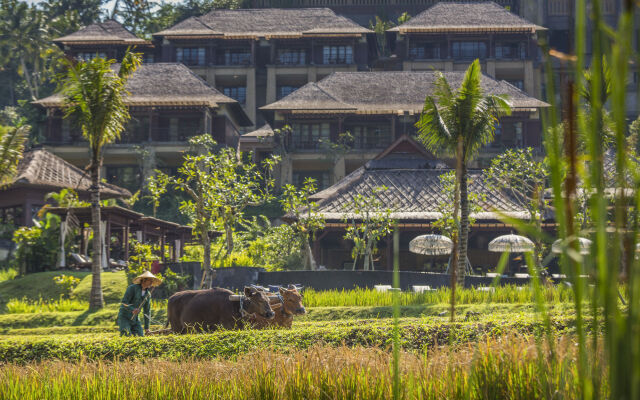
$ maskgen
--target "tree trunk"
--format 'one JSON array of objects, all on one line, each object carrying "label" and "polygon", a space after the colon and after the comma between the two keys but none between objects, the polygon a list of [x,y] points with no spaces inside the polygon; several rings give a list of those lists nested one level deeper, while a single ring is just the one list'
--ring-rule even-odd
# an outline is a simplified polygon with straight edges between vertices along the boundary
[{"label": "tree trunk", "polygon": [[203,279],[201,285],[201,289],[210,288],[211,282],[212,271],[211,264],[211,245],[209,237],[206,231],[202,233],[201,242],[203,246],[203,267],[202,265],[203,273]]},{"label": "tree trunk", "polygon": [[92,183],[91,190],[91,207],[92,219],[93,241],[92,276],[92,285],[90,295],[90,309],[97,309],[103,308],[104,304],[103,295],[101,284],[102,260],[102,250],[103,252],[101,237],[101,218],[100,201],[99,184],[100,180],[99,173],[99,164],[97,160],[93,160],[90,167],[91,179]]},{"label": "tree trunk", "polygon": [[231,225],[225,223],[224,227],[225,231],[226,239],[226,245],[227,249],[226,254],[227,256],[231,254],[233,250],[234,247],[233,232],[231,228]]},{"label": "tree trunk", "polygon": [[24,56],[20,56],[20,61],[23,72],[25,79],[31,98],[31,100],[37,100],[37,89],[32,85],[31,78],[30,74],[24,59]]},{"label": "tree trunk", "polygon": [[305,239],[305,251],[306,255],[305,260],[305,269],[314,270],[316,270],[314,258],[308,239]]},{"label": "tree trunk", "polygon": [[461,167],[460,180],[459,184],[460,190],[460,224],[459,241],[457,267],[457,284],[462,287],[464,287],[467,258],[468,233],[469,231],[469,207],[468,198],[467,175],[467,169],[466,164],[463,160]]}]

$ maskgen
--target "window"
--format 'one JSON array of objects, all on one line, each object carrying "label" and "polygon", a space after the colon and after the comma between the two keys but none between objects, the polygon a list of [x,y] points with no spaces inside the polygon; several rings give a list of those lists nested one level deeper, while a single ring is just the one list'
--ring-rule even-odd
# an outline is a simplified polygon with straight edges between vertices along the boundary
[{"label": "window", "polygon": [[526,53],[525,44],[522,42],[509,42],[507,43],[498,43],[495,48],[495,57],[499,59],[526,59]]},{"label": "window", "polygon": [[305,49],[279,49],[277,56],[277,64],[294,65],[302,65],[306,64],[306,53]]},{"label": "window", "polygon": [[477,41],[466,41],[462,42],[453,42],[452,47],[452,57],[455,59],[474,59],[478,58],[482,59],[486,57],[487,50],[485,42]]},{"label": "window", "polygon": [[202,123],[201,118],[195,117],[190,118],[178,118],[178,132],[179,140],[184,141],[191,137],[202,133]]},{"label": "window", "polygon": [[323,64],[352,64],[353,60],[353,50],[351,46],[323,46]]},{"label": "window", "polygon": [[148,63],[154,63],[154,54],[146,53],[143,56],[143,63],[147,64]]},{"label": "window", "polygon": [[569,30],[551,30],[549,33],[549,46],[554,49],[561,52],[565,53],[569,52]]},{"label": "window", "polygon": [[440,59],[440,47],[438,43],[420,43],[411,46],[409,52],[410,58],[415,59]]},{"label": "window", "polygon": [[117,141],[117,143],[140,143],[149,140],[149,117],[133,116],[132,117],[127,124],[125,130]]},{"label": "window", "polygon": [[522,80],[507,80],[507,82],[521,90],[524,90],[524,81]]},{"label": "window", "polygon": [[356,126],[348,129],[352,135],[354,140],[354,149],[377,149],[386,148],[391,142],[391,133],[389,125],[371,125],[367,126]]},{"label": "window", "polygon": [[292,143],[294,148],[299,149],[317,149],[321,147],[322,142],[327,142],[330,138],[330,124],[328,123],[302,124],[296,123],[292,125]]},{"label": "window", "polygon": [[217,65],[249,65],[251,62],[251,53],[250,49],[238,48],[234,49],[226,49],[220,50],[217,56]]},{"label": "window", "polygon": [[106,59],[106,53],[102,52],[80,52],[76,54],[76,58],[79,60],[86,61],[84,62],[89,61],[95,58],[101,58]]},{"label": "window", "polygon": [[127,189],[131,191],[132,193],[140,189],[142,182],[142,176],[141,167],[137,166],[107,166],[106,171],[106,178],[108,182]]},{"label": "window", "polygon": [[497,148],[501,148],[503,144],[502,141],[502,126],[500,122],[495,123],[494,134],[494,141],[489,145],[492,147]]},{"label": "window", "polygon": [[236,87],[227,87],[223,88],[223,93],[227,96],[232,98],[239,102],[241,104],[246,104],[246,87],[242,86],[238,86]]},{"label": "window", "polygon": [[191,66],[205,66],[205,48],[176,48],[176,61]]},{"label": "window", "polygon": [[569,0],[548,0],[548,16],[566,16],[570,15],[571,9],[573,5],[573,2]]},{"label": "window", "polygon": [[278,88],[277,99],[280,99],[285,97],[293,92],[299,88],[295,86],[284,85],[286,86],[281,86]]},{"label": "window", "polygon": [[0,222],[4,224],[21,225],[23,224],[23,207],[19,205],[15,205],[17,206],[13,206],[0,208]]},{"label": "window", "polygon": [[307,178],[311,178],[315,180],[315,185],[318,190],[322,190],[330,186],[330,173],[327,171],[299,171],[292,174],[293,185],[299,188],[303,186],[304,182]]}]

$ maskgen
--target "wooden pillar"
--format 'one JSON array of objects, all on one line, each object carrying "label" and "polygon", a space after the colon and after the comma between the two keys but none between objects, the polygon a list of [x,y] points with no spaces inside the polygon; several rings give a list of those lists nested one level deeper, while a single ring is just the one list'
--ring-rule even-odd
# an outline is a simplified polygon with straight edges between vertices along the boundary
[{"label": "wooden pillar", "polygon": [[128,263],[129,257],[129,243],[130,225],[130,221],[126,219],[126,226],[123,227],[123,233],[124,253],[125,261],[127,261]]},{"label": "wooden pillar", "polygon": [[111,221],[109,217],[107,217],[106,224],[105,244],[106,256],[107,265],[102,267],[104,268],[108,266],[110,258],[111,234]]},{"label": "wooden pillar", "polygon": [[153,108],[151,108],[148,113],[149,122],[148,133],[148,137],[147,139],[150,143],[153,139],[152,135],[153,127]]},{"label": "wooden pillar", "polygon": [[163,228],[161,231],[160,241],[161,261],[164,262],[165,262],[165,238],[166,232]]},{"label": "wooden pillar", "polygon": [[389,235],[386,238],[386,269],[390,272],[393,268],[393,244],[392,237],[393,236]]}]

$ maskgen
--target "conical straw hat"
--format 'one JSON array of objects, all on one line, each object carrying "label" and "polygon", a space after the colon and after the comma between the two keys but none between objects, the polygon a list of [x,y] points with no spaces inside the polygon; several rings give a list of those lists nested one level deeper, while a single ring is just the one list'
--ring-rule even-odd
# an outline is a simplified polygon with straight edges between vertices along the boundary
[{"label": "conical straw hat", "polygon": [[142,279],[149,278],[153,279],[152,287],[153,286],[154,287],[158,286],[162,283],[161,279],[155,276],[150,272],[146,269],[142,274],[133,279],[133,283],[136,284],[140,284],[142,280]]}]

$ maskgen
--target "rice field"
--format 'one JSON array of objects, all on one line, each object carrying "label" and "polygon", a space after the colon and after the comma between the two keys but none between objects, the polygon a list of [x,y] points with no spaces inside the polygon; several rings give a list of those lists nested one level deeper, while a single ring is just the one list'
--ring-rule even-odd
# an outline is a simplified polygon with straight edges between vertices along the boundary
[{"label": "rice field", "polygon": [[[489,340],[478,345],[469,345],[456,348],[436,348],[423,353],[403,352],[399,353],[398,382],[394,381],[393,358],[389,352],[378,348],[316,347],[286,354],[261,351],[246,354],[231,360],[210,360],[175,362],[161,360],[97,362],[80,361],[76,363],[50,361],[21,366],[9,364],[0,367],[0,397],[4,399],[84,399],[89,398],[112,399],[133,398],[144,399],[390,399],[396,387],[396,399],[520,399],[551,398],[578,399],[574,344],[566,338],[557,343],[558,352],[553,357],[539,359],[535,341],[514,336],[501,340]],[[600,391],[605,392],[606,379],[603,375]]]}]

